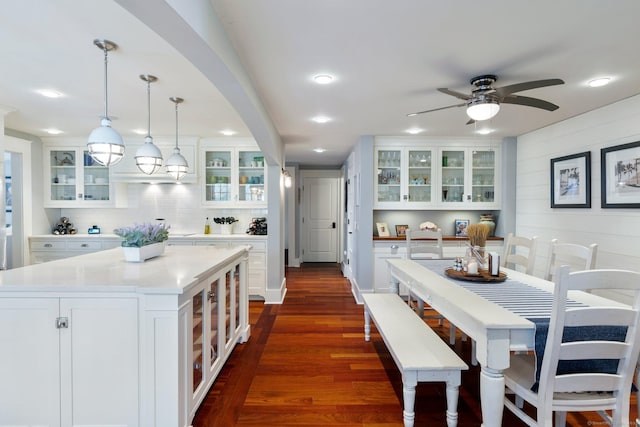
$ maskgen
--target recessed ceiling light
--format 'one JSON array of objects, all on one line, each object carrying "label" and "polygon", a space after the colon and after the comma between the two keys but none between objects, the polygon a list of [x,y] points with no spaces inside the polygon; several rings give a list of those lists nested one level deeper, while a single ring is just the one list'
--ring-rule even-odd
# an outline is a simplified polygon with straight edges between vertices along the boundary
[{"label": "recessed ceiling light", "polygon": [[491,133],[495,130],[488,128],[484,128],[476,130],[476,133],[482,135],[486,135]]},{"label": "recessed ceiling light", "polygon": [[331,75],[327,74],[318,74],[313,77],[314,81],[319,84],[327,84],[331,83],[334,79],[335,78]]},{"label": "recessed ceiling light", "polygon": [[46,132],[51,135],[57,135],[63,133],[61,130],[53,128],[49,129],[45,129]]},{"label": "recessed ceiling light", "polygon": [[226,136],[231,136],[236,134],[236,132],[232,130],[224,130],[220,131],[220,133]]},{"label": "recessed ceiling light", "polygon": [[599,78],[589,81],[588,85],[591,87],[600,87],[608,84],[611,80],[611,78],[607,77],[602,77],[604,78]]},{"label": "recessed ceiling light", "polygon": [[328,117],[324,116],[317,116],[311,119],[317,123],[323,124],[328,122],[332,120]]},{"label": "recessed ceiling light", "polygon": [[41,89],[36,92],[43,96],[50,98],[58,98],[63,96],[63,94],[55,90],[49,89]]},{"label": "recessed ceiling light", "polygon": [[326,151],[326,149],[322,148],[318,147],[320,148],[316,148],[312,150],[317,153],[322,153]]},{"label": "recessed ceiling light", "polygon": [[404,132],[414,135],[420,133],[424,131],[424,129],[416,128],[411,128],[409,129],[408,129]]},{"label": "recessed ceiling light", "polygon": [[134,129],[133,132],[134,133],[138,135],[145,135],[147,134],[147,130],[143,129]]}]

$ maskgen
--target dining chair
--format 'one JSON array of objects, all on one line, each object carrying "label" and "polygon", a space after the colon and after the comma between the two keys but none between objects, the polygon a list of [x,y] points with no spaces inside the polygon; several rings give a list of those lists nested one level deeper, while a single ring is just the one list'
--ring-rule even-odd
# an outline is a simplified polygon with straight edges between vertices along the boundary
[{"label": "dining chair", "polygon": [[[640,273],[626,270],[594,270],[571,272],[569,266],[562,266],[558,272],[547,336],[541,363],[538,369],[535,354],[512,354],[509,368],[504,371],[506,393],[513,393],[535,408],[535,419],[530,416],[505,394],[504,406],[530,426],[551,427],[555,411],[555,426],[565,426],[566,412],[598,411],[611,426],[618,427],[629,427],[629,409],[634,371],[640,350]],[[603,289],[623,290],[633,294],[633,305],[615,304],[604,306],[568,305],[567,299],[569,291],[590,291]],[[536,383],[536,368],[540,374]]]},{"label": "dining chair", "polygon": [[[405,231],[406,243],[406,253],[407,259],[417,260],[438,259],[443,259],[443,247],[442,232],[439,228],[435,230],[416,230],[408,229]],[[416,300],[418,314],[423,318],[427,318],[438,319],[439,326],[442,326],[444,317],[439,314],[425,316],[424,311],[425,311],[424,302],[420,299],[414,296],[409,291],[408,302],[412,306],[412,299]],[[455,344],[455,326],[450,324],[450,344]]]},{"label": "dining chair", "polygon": [[506,241],[504,253],[501,263],[502,267],[517,269],[518,266],[522,267],[525,271],[526,274],[532,275],[534,270],[537,245],[537,236],[530,238],[512,235],[514,233],[509,233]]},{"label": "dining chair", "polygon": [[558,243],[558,239],[552,239],[550,249],[545,278],[546,280],[553,281],[557,269],[562,265],[570,265],[575,270],[591,270],[595,268],[597,249],[598,245],[594,243],[588,246],[570,243]]}]

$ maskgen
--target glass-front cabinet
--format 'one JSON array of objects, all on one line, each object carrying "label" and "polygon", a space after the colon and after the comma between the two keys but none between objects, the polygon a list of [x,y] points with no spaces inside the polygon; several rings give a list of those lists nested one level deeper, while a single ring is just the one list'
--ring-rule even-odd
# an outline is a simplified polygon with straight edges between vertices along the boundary
[{"label": "glass-front cabinet", "polygon": [[376,147],[374,153],[374,209],[448,209],[453,208],[476,209],[500,209],[499,180],[499,166],[500,148],[496,144],[473,140],[435,140],[382,137],[376,139]]},{"label": "glass-front cabinet", "polygon": [[236,148],[226,147],[210,142],[203,142],[203,147],[201,153],[203,176],[204,180],[202,200],[204,205],[210,205],[234,207],[259,207],[266,206],[265,163],[263,153],[254,146]]},{"label": "glass-front cabinet", "polygon": [[499,203],[496,184],[498,175],[496,169],[498,150],[491,147],[473,147],[475,148],[441,149],[441,191],[440,200],[442,204],[450,205],[471,206],[479,208],[496,208]]},{"label": "glass-front cabinet", "polygon": [[44,148],[45,174],[44,172],[45,207],[102,207],[114,205],[113,189],[110,180],[109,168],[101,165],[94,161],[85,148],[67,147],[52,147]]},{"label": "glass-front cabinet", "polygon": [[386,147],[378,147],[375,152],[376,176],[375,205],[379,208],[419,208],[424,205],[432,202],[434,184],[433,167],[433,151],[429,149],[421,149]]}]

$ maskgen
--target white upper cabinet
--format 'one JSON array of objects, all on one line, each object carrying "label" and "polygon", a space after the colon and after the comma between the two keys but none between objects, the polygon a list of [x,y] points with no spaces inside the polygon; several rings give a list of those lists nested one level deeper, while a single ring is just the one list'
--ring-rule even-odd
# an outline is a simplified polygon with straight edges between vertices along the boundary
[{"label": "white upper cabinet", "polygon": [[109,168],[98,164],[90,157],[85,147],[81,148],[69,145],[44,146],[44,206],[48,208],[77,207],[110,207],[115,205],[114,188],[111,182]]},{"label": "white upper cabinet", "polygon": [[239,139],[232,142],[227,138],[225,139],[213,139],[203,140],[201,144],[200,157],[202,196],[202,202],[204,206],[227,207],[266,207],[267,198],[265,179],[266,172],[264,156],[252,139]]},{"label": "white upper cabinet", "polygon": [[374,170],[374,209],[500,209],[500,144],[474,140],[419,139],[395,137],[376,138],[374,158],[375,165]]}]

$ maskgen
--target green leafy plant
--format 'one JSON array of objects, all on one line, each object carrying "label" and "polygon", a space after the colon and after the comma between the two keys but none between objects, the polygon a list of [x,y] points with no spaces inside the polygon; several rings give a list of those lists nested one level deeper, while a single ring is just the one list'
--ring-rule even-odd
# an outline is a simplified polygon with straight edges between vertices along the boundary
[{"label": "green leafy plant", "polygon": [[133,226],[114,229],[114,234],[115,234],[123,238],[121,246],[126,247],[139,247],[162,242],[168,239],[168,235],[170,226],[160,223],[156,224],[145,223],[141,224],[134,224]]}]

